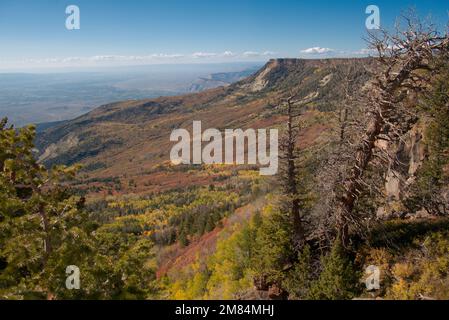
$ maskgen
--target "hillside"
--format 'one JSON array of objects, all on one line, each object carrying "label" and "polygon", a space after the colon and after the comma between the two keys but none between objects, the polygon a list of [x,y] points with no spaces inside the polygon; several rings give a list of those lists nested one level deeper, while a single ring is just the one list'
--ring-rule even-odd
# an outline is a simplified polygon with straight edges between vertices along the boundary
[{"label": "hillside", "polygon": [[[297,138],[297,145],[301,150],[320,153],[339,136],[339,108],[345,98],[345,84],[351,82],[351,92],[359,92],[371,78],[368,70],[374,62],[370,59],[341,59],[319,60],[281,59],[270,61],[254,75],[231,85],[194,94],[140,101],[119,102],[103,106],[81,117],[50,128],[39,133],[37,140],[41,161],[48,165],[81,163],[85,166],[75,186],[94,201],[94,216],[107,221],[115,216],[133,216],[146,226],[144,234],[151,236],[160,247],[158,255],[158,278],[170,275],[171,271],[190,267],[195,262],[198,255],[205,257],[212,256],[221,238],[242,227],[269,202],[264,198],[273,191],[272,186],[277,184],[274,178],[260,179],[251,166],[217,166],[212,168],[204,166],[171,166],[169,162],[169,151],[173,144],[169,140],[171,130],[178,128],[190,129],[194,120],[201,120],[204,128],[278,128],[282,131],[287,119],[284,110],[279,107],[280,99],[294,90],[301,99],[296,102],[303,126]],[[223,198],[222,190],[230,194],[230,198]],[[215,201],[224,202],[224,207],[214,205]],[[318,155],[315,161],[321,161]]]},{"label": "hillside", "polygon": [[297,300],[300,312],[305,300],[449,300],[449,28],[445,25],[448,1],[429,1],[414,8],[405,0],[372,5],[332,6],[330,1],[312,3],[263,1],[230,2],[173,0],[168,4],[156,1],[108,2],[107,6],[84,1],[64,8],[63,4],[7,5],[8,15],[1,21],[4,48],[0,57],[0,300],[151,300],[171,318],[258,317],[284,318],[294,303],[277,303],[271,300]]},{"label": "hillside", "polygon": [[[442,104],[446,88],[436,85],[436,101],[411,96],[402,104],[408,108],[401,121],[403,128],[398,139],[381,134],[374,142],[373,159],[365,169],[363,184],[357,187],[357,201],[353,209],[359,217],[351,232],[351,249],[344,255],[336,242],[329,247],[337,192],[344,192],[341,182],[369,120],[369,98],[375,85],[372,76],[378,66],[376,59],[339,59],[319,60],[279,59],[270,61],[254,75],[233,84],[199,93],[140,101],[134,100],[104,105],[81,117],[49,127],[38,134],[37,141],[41,161],[47,165],[83,163],[84,167],[73,185],[79,194],[86,196],[89,215],[108,236],[114,233],[122,241],[130,236],[153,241],[155,256],[151,260],[159,290],[155,297],[174,299],[219,299],[302,298],[325,299],[337,296],[344,298],[359,296],[415,299],[426,295],[447,297],[443,287],[434,283],[445,280],[444,274],[426,278],[439,264],[449,261],[443,248],[447,242],[448,222],[446,218],[449,192],[447,185],[447,143],[446,112]],[[282,215],[290,198],[284,195],[285,168],[275,177],[260,177],[256,166],[194,165],[171,166],[169,159],[171,130],[181,128],[191,129],[192,121],[201,120],[204,128],[279,128],[284,136],[288,116],[282,99],[293,94],[297,98],[291,103],[297,115],[298,131],[295,138],[298,191],[307,234],[307,248],[297,257],[291,241],[292,228]],[[363,272],[369,264],[382,267],[383,288],[375,293],[368,293],[356,283],[363,282]],[[328,294],[321,282],[338,281],[344,290]],[[421,249],[425,244],[437,247],[430,253]],[[418,267],[412,266],[409,259],[416,259]],[[322,269],[306,269],[319,264]],[[366,224],[362,233],[356,228]]]},{"label": "hillside", "polygon": [[[303,137],[299,142],[306,147],[330,132],[334,123],[315,120],[324,117],[329,117],[343,97],[342,84],[340,80],[346,66],[356,65],[349,76],[355,80],[353,86],[360,89],[370,77],[364,67],[370,63],[369,59],[351,60],[314,60],[284,59],[270,61],[253,76],[231,85],[199,93],[180,96],[147,100],[119,102],[102,106],[85,115],[44,131],[38,135],[37,146],[40,151],[40,160],[47,164],[61,163],[70,164],[81,162],[85,165],[85,181],[88,186],[93,185],[89,181],[105,179],[121,180],[122,188],[119,193],[135,192],[140,193],[169,189],[174,186],[180,187],[192,184],[208,184],[212,177],[196,173],[172,172],[157,167],[167,163],[169,159],[169,151],[172,144],[169,140],[171,130],[178,128],[190,128],[193,120],[201,120],[204,128],[269,128],[281,125],[285,119],[281,111],[276,107],[279,99],[289,91],[298,88],[300,97],[310,100],[304,117],[308,119],[309,125],[304,129]],[[130,179],[137,185],[130,190],[128,187]]]}]

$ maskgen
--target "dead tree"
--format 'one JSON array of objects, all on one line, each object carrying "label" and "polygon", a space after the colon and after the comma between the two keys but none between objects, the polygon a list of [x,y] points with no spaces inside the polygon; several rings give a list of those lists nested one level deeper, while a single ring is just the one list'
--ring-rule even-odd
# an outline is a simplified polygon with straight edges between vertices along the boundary
[{"label": "dead tree", "polygon": [[295,96],[294,94],[284,100],[283,104],[286,108],[287,118],[287,126],[286,131],[281,141],[280,146],[281,152],[280,159],[284,164],[282,168],[281,178],[281,182],[286,200],[286,210],[288,210],[293,227],[293,243],[296,251],[299,251],[305,245],[305,230],[303,218],[301,212],[301,196],[298,190],[298,170],[297,166],[298,152],[296,144],[299,131],[299,126],[296,122],[296,118],[300,115],[295,113],[294,109],[295,100],[294,102]]},{"label": "dead tree", "polygon": [[448,50],[448,35],[442,36],[432,28],[425,29],[421,24],[417,23],[411,19],[405,18],[407,25],[406,31],[398,31],[392,35],[385,31],[381,31],[381,37],[371,34],[369,40],[371,48],[376,49],[379,55],[380,71],[374,79],[369,100],[369,121],[362,138],[356,148],[352,163],[345,175],[342,184],[343,191],[337,196],[335,212],[338,236],[345,247],[349,242],[349,225],[358,225],[357,216],[353,211],[356,201],[361,194],[364,184],[364,174],[373,157],[376,142],[382,134],[391,137],[398,136],[398,132],[404,129],[403,117],[398,111],[403,109],[399,107],[411,94],[419,93],[426,89],[433,72],[432,66],[434,58],[442,52]]},{"label": "dead tree", "polygon": [[342,92],[342,101],[338,105],[335,112],[338,123],[338,133],[339,143],[341,144],[345,143],[346,139],[345,138],[349,124],[349,117],[351,112],[351,108],[355,108],[354,89],[354,78],[351,76],[354,72],[355,66],[355,62],[348,60],[347,64],[342,66],[340,71],[335,63],[333,63],[333,74],[336,81],[341,84]]}]

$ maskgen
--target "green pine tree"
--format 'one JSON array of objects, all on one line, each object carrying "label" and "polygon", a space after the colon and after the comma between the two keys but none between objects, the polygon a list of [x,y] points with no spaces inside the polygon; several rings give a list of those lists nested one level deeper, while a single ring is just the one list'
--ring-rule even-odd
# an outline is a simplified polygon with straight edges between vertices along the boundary
[{"label": "green pine tree", "polygon": [[347,255],[342,246],[340,241],[337,240],[334,244],[331,252],[321,259],[322,270],[317,280],[312,283],[309,296],[308,298],[318,300],[339,300],[350,299],[354,297],[357,280],[357,276]]},{"label": "green pine tree", "polygon": [[294,264],[294,265],[291,271],[289,271],[286,277],[283,282],[283,287],[289,294],[289,299],[298,299],[302,300],[307,298],[309,294],[311,285],[313,278],[313,272],[311,264],[312,260],[310,246],[306,245],[303,249],[298,258],[298,262]]},{"label": "green pine tree", "polygon": [[[54,166],[50,171],[36,161],[33,153],[35,132],[34,125],[16,130],[12,127],[6,128],[7,120],[2,120],[0,129],[0,257],[4,264],[0,272],[0,295],[7,298],[19,297],[52,297],[49,280],[56,271],[54,261],[59,261],[67,266],[78,261],[70,259],[74,252],[79,252],[78,248],[82,247],[81,240],[86,238],[85,230],[77,227],[82,224],[85,217],[79,210],[84,200],[71,194],[65,183],[75,175],[77,167]],[[68,244],[78,243],[71,250],[67,250]]]}]

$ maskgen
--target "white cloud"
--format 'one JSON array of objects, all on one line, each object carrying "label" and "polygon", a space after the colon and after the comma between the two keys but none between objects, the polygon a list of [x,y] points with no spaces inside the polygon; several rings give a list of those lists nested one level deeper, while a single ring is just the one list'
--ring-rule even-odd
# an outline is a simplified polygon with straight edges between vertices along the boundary
[{"label": "white cloud", "polygon": [[89,60],[96,61],[118,61],[126,59],[127,58],[123,56],[109,55],[98,55],[96,56],[90,57]]},{"label": "white cloud", "polygon": [[238,54],[228,50],[218,54],[210,52],[196,52],[187,55],[181,54],[174,54],[158,53],[146,55],[99,55],[83,57],[73,57],[51,58],[42,58],[38,59],[34,58],[23,59],[22,61],[15,61],[22,63],[58,65],[56,64],[67,65],[80,64],[115,63],[138,62],[143,63],[147,62],[149,63],[154,62],[178,60],[205,59],[210,59],[214,58],[218,59],[222,58],[234,58],[239,56],[248,57],[254,57],[271,56],[275,54],[273,51],[266,51],[262,53],[252,51],[248,51],[241,54]]},{"label": "white cloud", "polygon": [[217,55],[216,53],[200,52],[196,52],[191,55],[195,58],[207,58],[216,57]]},{"label": "white cloud", "polygon": [[258,51],[235,52],[227,50],[220,53],[201,51],[185,54],[179,54],[155,53],[143,55],[127,55],[101,54],[90,56],[77,56],[59,57],[37,58],[26,58],[14,60],[0,60],[0,67],[8,69],[17,68],[44,68],[73,67],[117,66],[175,63],[192,63],[202,59],[206,62],[222,62],[237,61],[242,58],[247,59],[266,59],[277,54],[272,51],[256,52]]},{"label": "white cloud", "polygon": [[311,47],[313,48],[309,48],[302,50],[301,49],[301,53],[310,54],[322,54],[331,53],[335,51],[335,50],[330,48],[316,47]]},{"label": "white cloud", "polygon": [[377,51],[373,49],[370,49],[364,48],[358,51],[352,52],[356,55],[373,55],[377,53]]},{"label": "white cloud", "polygon": [[77,57],[55,58],[33,59],[26,59],[22,61],[26,63],[49,64],[56,64],[63,63],[61,64],[80,63],[87,63],[116,62],[141,61],[143,62],[148,61],[148,62],[156,60],[167,59],[176,59],[183,58],[185,55],[177,54],[150,54],[152,55],[138,56],[110,55],[99,55],[87,57]]},{"label": "white cloud", "polygon": [[260,56],[260,53],[258,52],[251,51],[247,51],[243,53],[243,56],[248,57],[255,57]]},{"label": "white cloud", "polygon": [[78,57],[66,57],[68,58],[63,58],[62,61],[64,63],[68,63],[82,61],[82,58]]},{"label": "white cloud", "polygon": [[158,59],[176,59],[185,57],[184,55],[180,54],[152,54],[150,57]]},{"label": "white cloud", "polygon": [[255,51],[247,51],[242,54],[243,56],[248,58],[251,57],[263,57],[272,56],[276,55],[276,53],[272,51],[257,52]]},{"label": "white cloud", "polygon": [[[95,56],[87,58],[87,60],[94,61],[149,61],[157,59],[176,59],[184,57],[184,55],[178,54],[150,54],[152,55],[140,56],[133,56],[111,55],[105,55]],[[71,59],[75,59],[77,58],[73,58]],[[81,60],[83,60],[82,57]]]},{"label": "white cloud", "polygon": [[231,51],[226,51],[224,52],[223,52],[222,56],[227,57],[235,57],[236,55]]}]

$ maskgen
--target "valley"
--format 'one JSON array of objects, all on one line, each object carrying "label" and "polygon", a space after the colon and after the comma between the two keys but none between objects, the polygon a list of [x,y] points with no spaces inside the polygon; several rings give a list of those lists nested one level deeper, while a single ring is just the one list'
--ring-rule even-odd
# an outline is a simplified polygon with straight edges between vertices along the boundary
[{"label": "valley", "polygon": [[[365,104],[357,98],[373,88],[373,71],[379,62],[374,58],[309,60],[299,59],[273,59],[253,75],[231,84],[196,93],[106,104],[72,120],[42,126],[37,133],[35,144],[38,163],[63,172],[78,169],[78,173],[60,186],[74,191],[68,201],[76,201],[75,212],[82,208],[84,222],[75,224],[77,238],[82,237],[95,252],[80,268],[98,276],[89,279],[87,288],[74,293],[55,288],[61,296],[97,298],[119,297],[125,299],[266,299],[391,298],[417,298],[427,284],[426,273],[437,267],[439,261],[448,262],[446,252],[448,221],[444,214],[427,195],[428,189],[415,187],[435,174],[428,166],[437,166],[440,179],[446,179],[447,162],[429,162],[422,154],[426,148],[424,143],[436,135],[447,135],[441,122],[423,116],[408,129],[394,147],[376,140],[379,149],[394,152],[402,161],[387,169],[374,165],[367,168],[367,186],[359,196],[355,209],[368,225],[365,235],[351,228],[351,248],[345,256],[338,242],[327,248],[335,193],[339,192],[339,182],[367,121]],[[280,172],[274,176],[260,175],[261,163],[231,164],[205,163],[173,164],[169,153],[178,141],[170,138],[172,131],[195,132],[195,121],[201,121],[203,128],[216,128],[219,132],[229,128],[279,130]],[[284,195],[288,173],[285,159],[287,124],[292,122],[291,108],[295,110],[296,132],[290,145],[295,151],[294,169],[303,222],[307,225],[307,244],[297,257],[291,237],[294,231],[284,208],[290,208],[291,197]],[[368,265],[381,266],[383,286],[374,293],[366,291],[360,284],[361,271]],[[413,271],[417,278],[405,280],[396,280],[413,267],[411,257],[420,261],[419,269]],[[430,294],[438,298],[446,297],[445,288],[432,284]],[[322,285],[336,280],[344,290],[330,293]],[[448,190],[441,183],[435,191],[442,202]],[[315,274],[309,267],[316,263],[323,264],[314,279],[304,278]],[[415,245],[435,246],[435,251],[424,253]],[[96,231],[79,235],[79,226]],[[440,140],[436,146],[445,152],[444,141]],[[284,100],[294,92],[295,99]],[[430,208],[436,208],[438,214],[433,214]],[[437,280],[445,275],[435,275]]]},{"label": "valley", "polygon": [[[144,183],[154,181],[156,186],[162,173],[166,178],[166,185],[178,176],[178,183],[185,184],[179,176],[185,176],[187,181],[199,173],[189,172],[189,167],[184,165],[185,169],[170,166],[169,152],[174,143],[170,141],[171,129],[184,128],[191,132],[193,120],[201,120],[204,127],[223,129],[228,128],[257,129],[280,128],[286,119],[282,111],[276,107],[277,100],[291,88],[304,81],[300,94],[305,97],[314,96],[310,104],[305,107],[303,117],[307,123],[301,134],[305,137],[298,139],[298,145],[304,146],[313,145],[315,140],[330,139],[336,120],[332,118],[342,90],[336,80],[321,87],[321,81],[337,68],[343,68],[356,60],[292,60],[272,60],[255,75],[230,86],[209,90],[202,93],[140,101],[131,101],[106,105],[76,119],[48,129],[38,134],[37,147],[41,152],[40,160],[47,164],[60,163],[71,164],[80,162],[93,169],[84,173],[88,187],[90,178],[106,179],[111,178],[120,179],[123,189],[120,193],[132,192],[128,187],[130,179],[134,179],[136,192],[146,189]],[[362,65],[371,63],[369,59],[361,59],[360,69],[354,71],[357,75],[357,85],[363,86],[369,77]],[[102,168],[95,169],[94,164],[102,164]],[[316,88],[320,88],[320,92],[316,92]]]},{"label": "valley", "polygon": [[[449,28],[446,1],[378,0],[374,5],[362,2],[302,1],[106,1],[82,0],[70,5],[60,1],[1,0],[0,5],[0,215],[0,305],[6,307],[1,300],[111,300],[109,311],[124,318],[139,304],[150,317],[162,313],[164,319],[241,317],[254,316],[287,319],[290,313],[330,311],[315,302],[332,300],[332,310],[342,307],[342,316],[363,314],[369,306],[381,310],[384,300],[449,300]],[[400,303],[398,312],[428,310],[418,304]],[[52,311],[59,318],[66,302],[51,304]],[[84,316],[84,308],[72,308],[74,315]],[[139,301],[130,308],[118,300]]]}]

